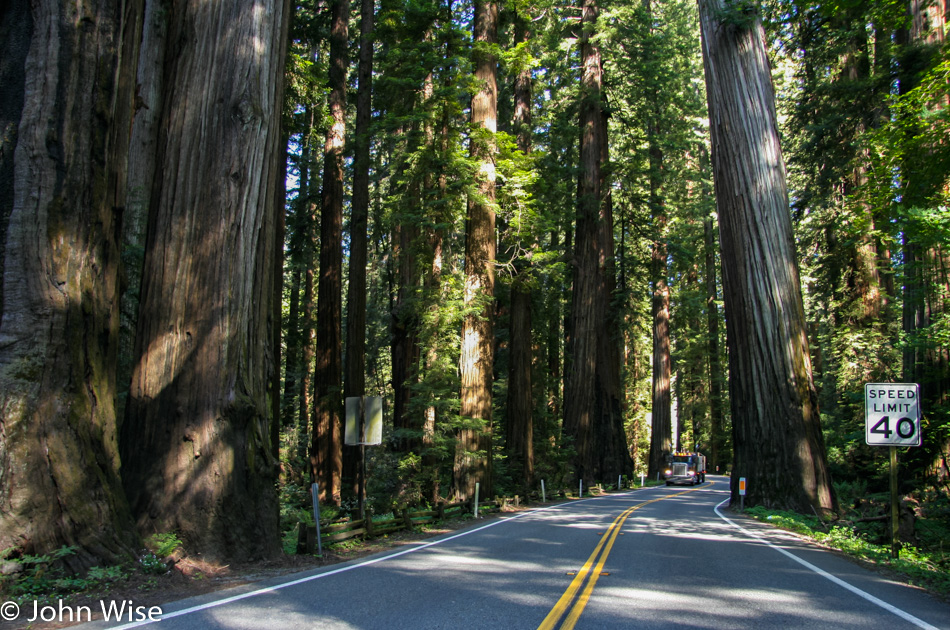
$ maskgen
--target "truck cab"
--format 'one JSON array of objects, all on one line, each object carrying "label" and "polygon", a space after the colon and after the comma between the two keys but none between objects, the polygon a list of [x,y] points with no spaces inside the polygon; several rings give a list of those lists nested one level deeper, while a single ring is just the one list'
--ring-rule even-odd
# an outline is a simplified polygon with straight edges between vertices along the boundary
[{"label": "truck cab", "polygon": [[675,452],[668,457],[664,476],[666,485],[680,484],[697,485],[705,482],[706,458],[700,452]]}]

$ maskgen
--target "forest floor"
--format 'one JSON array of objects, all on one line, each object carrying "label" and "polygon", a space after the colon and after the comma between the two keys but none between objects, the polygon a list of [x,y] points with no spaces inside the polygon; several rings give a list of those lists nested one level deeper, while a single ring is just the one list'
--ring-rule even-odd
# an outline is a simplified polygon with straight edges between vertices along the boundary
[{"label": "forest floor", "polygon": [[[192,597],[273,578],[354,560],[485,522],[505,513],[497,513],[478,518],[450,519],[410,531],[401,531],[350,546],[338,545],[325,549],[322,558],[311,555],[282,555],[278,558],[247,563],[220,566],[186,557],[180,560],[165,575],[149,575],[136,571],[110,584],[108,588],[85,592],[67,597],[39,602],[37,611],[32,601],[21,605],[19,617],[14,621],[0,621],[0,630],[51,630],[67,627],[91,620],[102,619],[102,605],[132,601],[135,608],[157,606]],[[53,607],[34,622],[29,622],[44,605]],[[81,619],[70,622],[69,615],[72,610],[80,613]],[[45,618],[53,617],[53,621],[41,621]]]}]

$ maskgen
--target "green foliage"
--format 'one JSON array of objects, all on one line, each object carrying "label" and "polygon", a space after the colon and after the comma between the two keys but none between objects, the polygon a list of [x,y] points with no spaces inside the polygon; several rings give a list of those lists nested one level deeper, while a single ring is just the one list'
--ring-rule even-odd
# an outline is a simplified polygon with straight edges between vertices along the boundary
[{"label": "green foliage", "polygon": [[[940,593],[950,594],[950,555],[944,552],[942,542],[939,547],[924,548],[907,545],[901,547],[898,558],[892,558],[890,544],[877,544],[869,541],[868,535],[849,525],[835,525],[828,529],[816,516],[799,514],[792,512],[770,510],[757,506],[744,511],[757,519],[811,538],[824,545],[843,551],[849,555],[890,569],[907,577],[911,583],[928,587]],[[918,527],[938,527],[943,535],[947,533],[945,519],[936,518],[918,521]],[[943,519],[944,525],[937,524]]]},{"label": "green foliage", "polygon": [[8,548],[0,553],[0,562],[17,564],[16,569],[7,575],[0,575],[0,593],[21,605],[35,601],[41,604],[51,603],[72,594],[95,589],[108,589],[110,585],[127,577],[126,571],[120,566],[104,567],[93,567],[83,576],[68,573],[62,560],[75,554],[79,548],[72,546],[63,546],[49,553],[37,556],[27,554],[16,556],[16,548]]},{"label": "green foliage", "polygon": [[151,575],[162,575],[168,572],[169,568],[164,559],[153,553],[145,553],[138,559],[139,567],[143,573]]},{"label": "green foliage", "polygon": [[157,533],[150,536],[145,540],[146,547],[155,555],[161,558],[167,558],[184,545],[176,533]]}]

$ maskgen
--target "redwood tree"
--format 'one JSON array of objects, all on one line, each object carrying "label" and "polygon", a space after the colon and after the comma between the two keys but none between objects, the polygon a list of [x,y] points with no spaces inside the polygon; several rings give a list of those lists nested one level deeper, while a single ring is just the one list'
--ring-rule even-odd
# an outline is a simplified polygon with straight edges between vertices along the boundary
[{"label": "redwood tree", "polygon": [[271,441],[272,408],[268,396],[273,370],[277,369],[272,334],[277,229],[276,190],[284,176],[280,127],[281,91],[288,8],[281,0],[266,0],[257,12],[238,0],[221,0],[210,11],[206,2],[186,1],[170,6],[168,41],[177,43],[166,53],[162,121],[144,267],[135,365],[123,435],[123,481],[142,532],[178,532],[187,546],[211,560],[253,558],[272,554],[278,551],[277,464]]},{"label": "redwood tree", "polygon": [[[0,85],[0,204],[4,254],[0,333],[0,549],[13,548],[25,554],[43,554],[66,544],[78,548],[76,555],[64,559],[75,568],[117,560],[132,553],[136,540],[120,483],[116,412],[116,360],[119,314],[119,236],[125,188],[125,153],[131,114],[131,57],[121,47],[122,4],[111,0],[95,0],[78,6],[54,1],[15,2],[6,4],[0,16]],[[131,3],[129,14],[133,19],[141,7]]]},{"label": "redwood tree", "polygon": [[325,143],[320,232],[320,264],[319,268],[314,386],[315,386],[311,452],[311,478],[320,484],[321,498],[340,504],[342,465],[342,257],[343,199],[344,195],[343,168],[345,129],[349,0],[335,0],[331,7],[330,64],[329,71],[329,109],[332,122],[327,131]]},{"label": "redwood tree", "polygon": [[600,11],[596,0],[584,0],[581,27],[580,49],[582,71],[580,101],[580,169],[576,215],[570,345],[572,358],[565,387],[564,433],[573,438],[575,451],[575,473],[586,485],[633,471],[622,430],[619,321],[612,305],[614,284],[612,208],[604,171],[607,155],[607,120],[603,90],[603,66],[600,50],[593,36]]},{"label": "redwood tree", "polygon": [[[533,484],[534,465],[533,437],[534,431],[532,377],[533,349],[532,324],[532,300],[530,262],[526,256],[519,256],[514,263],[515,273],[511,283],[510,330],[510,359],[507,402],[506,435],[506,449],[513,480],[526,490]],[[514,105],[513,126],[516,134],[518,150],[525,154],[531,152],[531,96],[532,92],[531,67],[524,63],[514,78]],[[516,45],[527,45],[530,33],[530,18],[521,12],[514,15],[515,41]],[[528,236],[518,234],[517,242],[519,250],[531,245]]]},{"label": "redwood tree", "polygon": [[466,310],[470,310],[463,323],[460,367],[461,377],[461,414],[466,425],[458,430],[454,470],[454,481],[458,498],[465,499],[473,495],[476,481],[480,483],[483,496],[489,496],[491,491],[491,473],[492,386],[494,353],[493,299],[494,295],[494,266],[496,254],[495,215],[495,144],[493,136],[497,129],[497,58],[492,48],[497,42],[498,5],[492,0],[476,0],[474,8],[474,60],[477,91],[472,97],[471,116],[472,129],[471,154],[480,164],[474,194],[469,198],[466,225],[464,302]]},{"label": "redwood tree", "polygon": [[830,510],[836,507],[827,467],[809,355],[807,332],[787,194],[785,168],[779,143],[772,85],[763,28],[754,6],[718,0],[700,0],[700,10],[715,187],[720,226],[724,296],[726,313],[735,460],[732,501],[738,501],[738,477],[748,479],[746,502],[801,511]]}]

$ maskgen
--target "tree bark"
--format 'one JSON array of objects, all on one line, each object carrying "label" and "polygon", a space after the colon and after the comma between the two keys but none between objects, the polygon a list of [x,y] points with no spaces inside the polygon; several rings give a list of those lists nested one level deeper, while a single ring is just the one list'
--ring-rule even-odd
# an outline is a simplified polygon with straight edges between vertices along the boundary
[{"label": "tree bark", "polygon": [[657,146],[653,127],[650,142],[650,173],[651,207],[654,225],[659,232],[653,244],[651,256],[651,274],[653,283],[652,318],[653,365],[652,370],[652,420],[651,443],[648,474],[653,479],[666,465],[666,459],[675,445],[672,439],[672,376],[670,330],[670,296],[667,246],[665,241],[667,220],[663,201],[660,195],[660,172],[662,168],[662,150]]},{"label": "tree bark", "polygon": [[773,92],[762,23],[752,8],[725,3],[721,0],[700,0],[700,15],[711,130],[713,168],[720,227],[724,292],[727,321],[735,461],[731,501],[738,502],[738,477],[747,478],[746,503],[808,512],[834,510],[836,504],[828,473],[809,356],[807,333],[787,195],[785,169],[779,142]]},{"label": "tree bark", "polygon": [[324,153],[320,234],[320,266],[319,270],[314,383],[315,389],[311,452],[311,476],[319,484],[321,500],[339,505],[342,479],[342,303],[342,287],[344,172],[343,168],[345,139],[348,24],[350,0],[334,0],[331,6],[330,63],[329,74],[329,109],[332,122],[327,131]]},{"label": "tree bark", "polygon": [[5,7],[0,18],[4,58],[0,66],[2,133],[0,140],[0,193],[3,203],[4,258],[0,329],[0,549],[11,547],[25,554],[43,554],[66,544],[78,547],[77,554],[63,558],[73,569],[124,559],[133,553],[137,541],[119,478],[116,407],[116,373],[119,313],[119,237],[125,196],[128,132],[131,121],[134,68],[134,42],[122,25],[133,31],[142,7],[101,0],[77,6],[41,0],[27,3],[16,0]]},{"label": "tree bark", "polygon": [[277,358],[273,355],[274,273],[277,219],[276,190],[285,174],[280,127],[283,67],[290,9],[285,2],[273,0],[253,11],[243,2],[228,0],[212,4],[184,1],[171,8],[168,39],[178,44],[166,59],[161,131],[143,276],[136,360],[123,435],[123,480],[142,533],[177,531],[189,549],[209,560],[260,558],[278,553],[278,506],[275,486],[278,464],[273,454],[271,389]]},{"label": "tree bark", "polygon": [[[128,156],[127,202],[122,221],[122,239],[123,287],[120,310],[120,340],[118,374],[118,385],[120,394],[128,391],[135,359],[135,339],[140,302],[142,274],[153,185],[156,174],[156,160],[160,130],[163,93],[163,69],[167,47],[168,9],[166,0],[144,0],[144,17],[141,22],[140,52],[137,60],[135,106]],[[125,409],[124,398],[120,403],[120,411]]]},{"label": "tree bark", "polygon": [[[515,274],[512,279],[511,288],[509,351],[510,360],[507,403],[506,434],[506,447],[512,479],[528,492],[533,482],[534,466],[533,441],[533,405],[532,376],[533,354],[532,319],[532,296],[528,266],[531,262],[522,255],[515,262]],[[519,150],[527,155],[531,150],[531,68],[525,67],[515,76],[513,125]],[[526,16],[519,14],[515,16],[515,45],[528,42],[530,22]],[[523,251],[530,243],[518,242],[518,250]]]},{"label": "tree bark", "polygon": [[[360,35],[356,118],[354,140],[354,167],[350,233],[350,250],[347,301],[346,369],[344,383],[344,398],[365,395],[365,371],[367,286],[367,232],[370,197],[369,191],[370,151],[371,138],[370,133],[372,92],[374,0],[360,0]],[[344,476],[354,495],[358,493],[358,474],[361,451],[360,447],[344,447]]]},{"label": "tree bark", "polygon": [[461,501],[473,496],[476,483],[480,483],[482,496],[490,496],[492,491],[492,388],[494,353],[494,266],[496,255],[495,212],[495,144],[493,136],[497,129],[497,60],[490,47],[497,43],[498,5],[492,0],[477,0],[474,7],[475,77],[478,87],[472,99],[471,118],[473,133],[471,140],[471,154],[480,164],[475,193],[468,201],[466,228],[464,306],[472,311],[463,321],[460,367],[461,379],[461,415],[468,426],[458,430],[454,469],[455,493]]},{"label": "tree bark", "polygon": [[619,322],[613,311],[612,303],[614,283],[612,209],[603,171],[607,156],[607,122],[604,106],[602,61],[600,51],[593,38],[600,9],[594,0],[584,0],[581,27],[583,31],[580,44],[582,69],[580,113],[580,175],[578,188],[572,298],[570,351],[572,359],[565,388],[564,434],[572,438],[575,451],[575,475],[587,485],[631,471],[632,467],[622,429],[620,390]]}]

